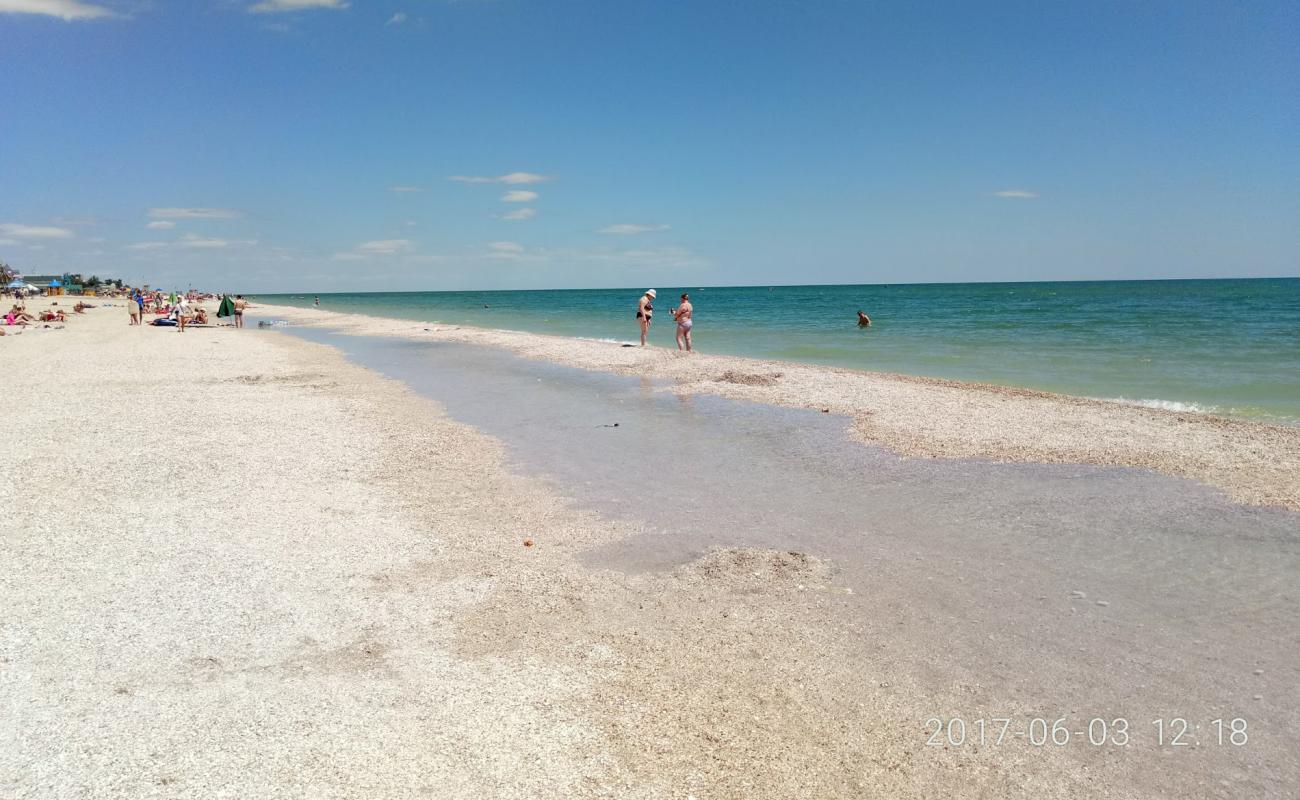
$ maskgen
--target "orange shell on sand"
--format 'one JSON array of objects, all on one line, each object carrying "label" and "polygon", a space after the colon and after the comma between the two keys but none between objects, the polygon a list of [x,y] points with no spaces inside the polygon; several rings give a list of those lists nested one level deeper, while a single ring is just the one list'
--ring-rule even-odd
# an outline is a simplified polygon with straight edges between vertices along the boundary
[{"label": "orange shell on sand", "polygon": [[529,547],[533,546],[533,540],[529,539],[525,539],[523,543],[525,547]]}]

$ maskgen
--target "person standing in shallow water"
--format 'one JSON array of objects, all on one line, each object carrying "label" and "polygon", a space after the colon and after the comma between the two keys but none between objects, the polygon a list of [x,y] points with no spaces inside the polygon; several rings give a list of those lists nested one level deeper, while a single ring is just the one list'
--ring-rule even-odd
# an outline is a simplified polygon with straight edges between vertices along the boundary
[{"label": "person standing in shallow water", "polygon": [[681,306],[670,311],[677,323],[676,340],[678,350],[684,350],[692,353],[692,344],[691,333],[693,326],[693,306],[690,301],[688,293],[682,293],[681,298]]},{"label": "person standing in shallow water", "polygon": [[872,323],[868,315],[862,310],[858,310],[858,327],[870,327]]},{"label": "person standing in shallow water", "polygon": [[636,316],[640,327],[640,343],[642,347],[646,345],[648,331],[650,326],[653,313],[653,307],[652,303],[657,294],[654,288],[647,290],[639,300]]}]

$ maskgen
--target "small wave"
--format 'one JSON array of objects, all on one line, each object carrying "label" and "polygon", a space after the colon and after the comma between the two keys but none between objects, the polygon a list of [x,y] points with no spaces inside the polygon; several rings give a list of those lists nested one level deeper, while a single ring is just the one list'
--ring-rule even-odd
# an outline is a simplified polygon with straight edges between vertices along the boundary
[{"label": "small wave", "polygon": [[1133,399],[1121,397],[1107,399],[1112,402],[1170,411],[1206,414],[1232,414],[1233,410],[1211,405],[1205,405],[1196,403],[1157,399]]},{"label": "small wave", "polygon": [[604,343],[621,344],[633,344],[635,343],[619,339],[600,337],[583,337],[579,336],[574,338],[585,341],[592,341]]}]

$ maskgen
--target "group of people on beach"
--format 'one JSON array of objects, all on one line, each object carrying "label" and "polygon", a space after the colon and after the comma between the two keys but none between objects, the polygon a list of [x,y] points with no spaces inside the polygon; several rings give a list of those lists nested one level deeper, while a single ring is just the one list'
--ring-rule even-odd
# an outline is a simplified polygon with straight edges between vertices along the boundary
[{"label": "group of people on beach", "polygon": [[[24,302],[20,296],[15,301],[9,310],[3,314],[3,327],[14,327],[23,328],[30,325],[45,324],[47,328],[50,323],[67,323],[68,314],[61,308],[52,307],[33,314],[28,311]],[[94,305],[78,301],[73,307],[73,314],[84,314],[86,309],[94,308]],[[0,335],[5,335],[5,331],[0,327]],[[58,305],[56,300],[51,306]]]},{"label": "group of people on beach", "polygon": [[[147,293],[139,289],[131,289],[126,294],[130,325],[143,325],[147,307],[151,306],[157,317],[151,324],[157,326],[175,326],[182,333],[188,325],[209,325],[210,321],[207,310],[196,304],[206,299],[214,299],[224,304],[229,299],[225,296],[201,295],[194,293],[165,295],[160,291]],[[230,305],[235,327],[242,328],[244,311],[248,304],[242,295],[236,295]]]},{"label": "group of people on beach", "polygon": [[[682,293],[681,304],[669,312],[676,323],[676,342],[678,350],[693,352],[692,332],[693,328],[693,306],[687,293]],[[640,345],[645,346],[654,311],[653,302],[657,296],[657,291],[653,288],[648,290],[640,297],[636,314],[640,329]]]}]

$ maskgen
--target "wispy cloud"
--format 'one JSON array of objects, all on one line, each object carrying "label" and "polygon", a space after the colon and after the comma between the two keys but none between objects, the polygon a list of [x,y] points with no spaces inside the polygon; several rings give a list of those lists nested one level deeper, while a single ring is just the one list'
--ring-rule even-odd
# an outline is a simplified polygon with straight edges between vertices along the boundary
[{"label": "wispy cloud", "polygon": [[301,11],[320,9],[349,9],[349,3],[345,0],[262,0],[249,7],[249,11],[253,13],[277,13]]},{"label": "wispy cloud", "polygon": [[521,245],[515,242],[507,241],[489,242],[487,256],[490,258],[514,260],[522,257],[525,252],[525,248]]},{"label": "wispy cloud", "polygon": [[146,228],[153,230],[163,230],[175,228],[176,223],[169,220],[157,220],[147,223]]},{"label": "wispy cloud", "polygon": [[404,239],[393,239],[389,240],[374,240],[363,243],[355,249],[359,252],[365,254],[373,254],[388,255],[408,252],[413,249],[412,241]]},{"label": "wispy cloud", "polygon": [[421,187],[401,185],[389,187],[389,191],[395,193],[414,193],[422,191]]},{"label": "wispy cloud", "polygon": [[242,240],[234,241],[217,238],[212,238],[202,237],[192,234],[186,234],[178,244],[182,247],[197,249],[216,249],[225,248],[234,244],[255,244],[255,242],[248,240]]},{"label": "wispy cloud", "polygon": [[332,258],[337,261],[360,260],[375,256],[387,256],[407,254],[414,250],[414,244],[408,239],[390,239],[388,240],[374,240],[361,243],[352,250],[333,254]]},{"label": "wispy cloud", "polygon": [[0,238],[0,246],[13,246],[19,244],[16,240],[5,238]]},{"label": "wispy cloud", "polygon": [[1033,199],[1039,196],[1037,192],[1021,189],[1009,189],[998,191],[994,193],[995,197],[1014,199]]},{"label": "wispy cloud", "polygon": [[527,172],[514,172],[495,177],[479,176],[451,176],[448,180],[467,183],[502,183],[515,185],[540,183],[550,180],[550,176]]},{"label": "wispy cloud", "polygon": [[0,234],[4,234],[7,238],[22,239],[34,238],[38,239],[69,238],[74,235],[72,231],[66,228],[50,226],[35,226],[16,223],[0,224]]},{"label": "wispy cloud", "polygon": [[536,216],[536,210],[532,208],[522,208],[502,214],[499,218],[503,220],[514,221],[519,221],[531,219]]},{"label": "wispy cloud", "polygon": [[74,0],[0,0],[0,13],[20,13],[37,14],[55,17],[68,21],[99,19],[119,16],[107,7]]},{"label": "wispy cloud", "polygon": [[654,232],[660,232],[669,230],[671,226],[664,224],[613,224],[597,230],[598,233],[610,235],[631,235]]},{"label": "wispy cloud", "polygon": [[231,209],[209,208],[151,208],[147,215],[153,219],[230,219],[242,217],[242,212]]},{"label": "wispy cloud", "polygon": [[403,12],[395,12],[386,23],[387,26],[401,25],[408,20],[408,15]]},{"label": "wispy cloud", "polygon": [[510,190],[501,198],[503,202],[530,202],[537,199],[539,196],[537,192],[526,190]]},{"label": "wispy cloud", "polygon": [[156,251],[174,248],[205,250],[221,249],[237,246],[250,246],[258,244],[256,240],[234,240],[199,236],[195,234],[187,234],[178,240],[169,242],[161,241],[141,242],[127,245],[125,249],[133,251]]}]

